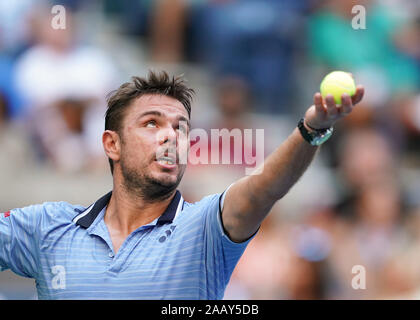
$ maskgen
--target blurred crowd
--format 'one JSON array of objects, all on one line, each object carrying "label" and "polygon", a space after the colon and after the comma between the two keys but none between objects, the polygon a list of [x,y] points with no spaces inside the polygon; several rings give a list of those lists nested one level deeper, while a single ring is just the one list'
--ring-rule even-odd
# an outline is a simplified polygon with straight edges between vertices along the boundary
[{"label": "blurred crowd", "polygon": [[[315,161],[291,191],[276,204],[245,252],[233,274],[225,295],[225,299],[420,299],[420,2],[413,0],[130,0],[64,0],[60,1],[8,0],[0,2],[0,212],[34,203],[57,200],[87,205],[112,188],[108,165],[101,143],[107,94],[134,75],[145,76],[149,69],[164,69],[173,74],[184,74],[197,93],[192,110],[192,128],[213,129],[264,129],[264,154],[269,155],[289,135],[309,105],[324,75],[333,70],[345,70],[352,73],[357,83],[366,86],[366,96],[351,115],[337,124],[332,138],[322,147]],[[194,202],[211,193],[221,192],[245,173],[244,164],[205,164],[189,165],[180,187],[186,201]],[[24,281],[4,272],[0,277],[0,298],[34,298]],[[51,26],[53,5],[62,5],[65,9],[65,29],[55,29]],[[352,29],[352,21],[357,13],[351,10],[357,4],[366,8],[366,29]],[[244,144],[241,151],[254,154],[257,146]],[[354,272],[355,265],[364,269],[365,283],[359,278],[364,275]],[[208,145],[209,156],[219,146]],[[233,145],[222,145],[232,155]],[[354,286],[355,278],[359,279],[360,286]]]}]

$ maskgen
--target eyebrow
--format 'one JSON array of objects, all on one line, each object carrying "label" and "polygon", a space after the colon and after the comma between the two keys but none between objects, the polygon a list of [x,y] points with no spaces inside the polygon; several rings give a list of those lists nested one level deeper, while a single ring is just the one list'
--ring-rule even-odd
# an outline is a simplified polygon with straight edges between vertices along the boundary
[{"label": "eyebrow", "polygon": [[[140,119],[146,116],[150,115],[154,115],[160,117],[164,117],[164,116],[160,111],[154,110],[148,110],[150,111],[146,111],[139,115],[137,119]],[[185,117],[181,115],[180,115],[176,117],[179,123],[179,121],[183,121],[187,122],[187,123],[189,127],[190,123],[189,120]]]}]

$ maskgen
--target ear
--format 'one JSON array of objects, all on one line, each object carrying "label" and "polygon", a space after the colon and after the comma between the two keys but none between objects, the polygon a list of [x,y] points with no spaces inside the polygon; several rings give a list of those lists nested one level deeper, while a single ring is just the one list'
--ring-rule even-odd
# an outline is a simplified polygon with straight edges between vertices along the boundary
[{"label": "ear", "polygon": [[105,130],[103,133],[102,137],[103,147],[106,154],[108,158],[112,159],[114,162],[120,160],[121,142],[120,138],[117,132],[109,130]]}]

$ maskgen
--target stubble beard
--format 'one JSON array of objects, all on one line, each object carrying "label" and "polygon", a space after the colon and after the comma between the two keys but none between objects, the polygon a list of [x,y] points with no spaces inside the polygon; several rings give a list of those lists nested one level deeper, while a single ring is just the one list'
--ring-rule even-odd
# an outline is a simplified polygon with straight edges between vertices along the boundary
[{"label": "stubble beard", "polygon": [[178,187],[183,175],[183,169],[178,173],[176,181],[174,182],[162,179],[158,179],[149,174],[147,167],[142,170],[131,168],[122,157],[120,162],[123,179],[123,186],[126,191],[136,197],[141,197],[144,201],[153,202],[158,202],[169,198],[174,190]]}]

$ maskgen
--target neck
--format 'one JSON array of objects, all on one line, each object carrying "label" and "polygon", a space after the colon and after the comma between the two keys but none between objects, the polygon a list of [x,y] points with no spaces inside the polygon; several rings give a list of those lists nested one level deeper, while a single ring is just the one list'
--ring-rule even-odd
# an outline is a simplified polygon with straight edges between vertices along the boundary
[{"label": "neck", "polygon": [[171,192],[169,196],[164,199],[160,199],[156,201],[147,200],[140,196],[132,193],[121,186],[116,187],[115,184],[112,195],[106,210],[104,220],[108,227],[122,235],[127,236],[141,226],[151,222],[163,214],[163,213],[168,206],[175,195],[176,191]]}]

